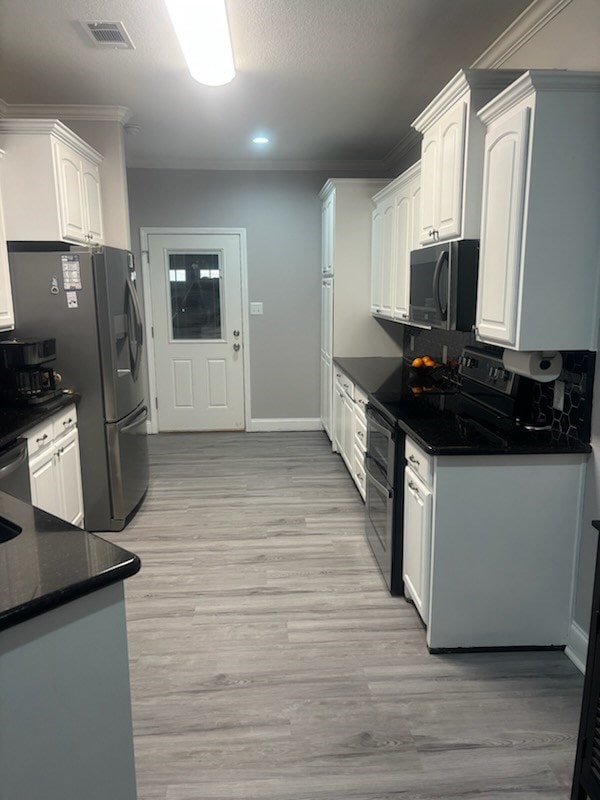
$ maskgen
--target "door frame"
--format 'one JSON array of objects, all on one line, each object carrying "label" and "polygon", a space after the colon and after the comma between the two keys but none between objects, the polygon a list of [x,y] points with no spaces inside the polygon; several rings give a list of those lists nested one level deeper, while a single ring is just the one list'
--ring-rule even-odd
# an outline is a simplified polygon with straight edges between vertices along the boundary
[{"label": "door frame", "polygon": [[143,227],[140,231],[142,284],[143,288],[144,321],[146,332],[146,346],[149,392],[149,408],[148,433],[158,433],[158,417],[156,413],[157,387],[154,339],[152,333],[152,293],[149,262],[149,235],[193,235],[197,234],[218,235],[238,235],[240,242],[241,299],[243,348],[243,378],[245,425],[244,430],[249,430],[251,425],[250,368],[249,339],[249,314],[246,228],[237,228]]}]

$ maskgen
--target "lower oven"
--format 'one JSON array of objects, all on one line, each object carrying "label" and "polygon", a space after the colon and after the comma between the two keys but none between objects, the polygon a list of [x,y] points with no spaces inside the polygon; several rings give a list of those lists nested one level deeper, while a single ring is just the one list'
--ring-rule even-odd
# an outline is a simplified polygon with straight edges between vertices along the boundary
[{"label": "lower oven", "polygon": [[387,585],[393,595],[402,595],[404,591],[402,576],[402,531],[403,507],[404,435],[370,404],[367,408],[367,449],[365,457],[366,487],[366,536]]}]

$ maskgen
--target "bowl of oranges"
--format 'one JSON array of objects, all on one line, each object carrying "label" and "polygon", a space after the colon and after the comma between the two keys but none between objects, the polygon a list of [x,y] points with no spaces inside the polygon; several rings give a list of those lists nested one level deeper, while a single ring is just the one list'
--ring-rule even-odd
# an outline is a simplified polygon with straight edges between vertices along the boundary
[{"label": "bowl of oranges", "polygon": [[420,356],[413,359],[410,365],[409,384],[410,389],[413,395],[417,395],[425,392],[429,392],[433,390],[433,386],[431,380],[435,369],[440,366],[436,361],[429,356]]}]

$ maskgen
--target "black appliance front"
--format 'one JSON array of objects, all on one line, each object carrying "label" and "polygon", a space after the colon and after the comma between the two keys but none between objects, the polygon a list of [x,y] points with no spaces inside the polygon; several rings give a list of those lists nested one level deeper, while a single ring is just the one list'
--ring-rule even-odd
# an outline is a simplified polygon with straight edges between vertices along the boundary
[{"label": "black appliance front", "polygon": [[27,443],[27,439],[18,439],[0,450],[0,491],[5,492],[24,502],[31,503],[31,498]]},{"label": "black appliance front", "polygon": [[402,595],[404,591],[402,576],[402,552],[403,486],[404,452],[403,443],[404,437],[372,408],[367,408],[367,452],[365,458],[366,484],[365,527],[367,539],[386,583],[392,595]]},{"label": "black appliance front", "polygon": [[448,330],[471,331],[475,321],[479,248],[479,240],[460,240],[438,245],[429,246],[410,252],[410,289],[409,320],[415,323]]}]

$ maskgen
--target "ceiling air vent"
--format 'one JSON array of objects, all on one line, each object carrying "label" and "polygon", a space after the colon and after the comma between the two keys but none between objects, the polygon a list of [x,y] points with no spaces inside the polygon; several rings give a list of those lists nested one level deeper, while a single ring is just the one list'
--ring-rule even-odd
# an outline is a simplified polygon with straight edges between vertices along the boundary
[{"label": "ceiling air vent", "polygon": [[136,49],[122,22],[94,22],[82,21],[81,25],[97,46],[104,47],[127,49]]}]

